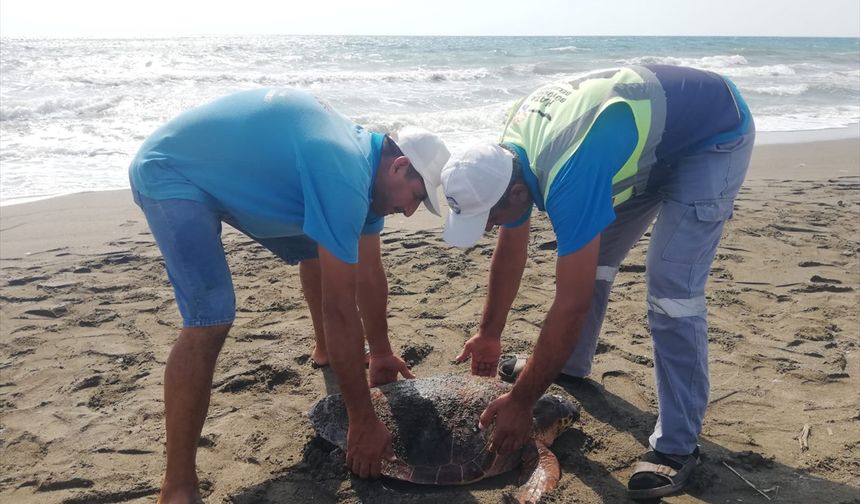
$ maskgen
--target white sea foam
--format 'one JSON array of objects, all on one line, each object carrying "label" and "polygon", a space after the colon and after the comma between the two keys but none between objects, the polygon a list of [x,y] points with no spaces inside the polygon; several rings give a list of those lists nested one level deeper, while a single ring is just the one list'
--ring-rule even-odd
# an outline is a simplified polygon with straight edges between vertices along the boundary
[{"label": "white sea foam", "polygon": [[739,66],[744,66],[749,64],[747,59],[741,55],[736,54],[732,55],[721,55],[707,56],[695,58],[687,57],[665,56],[642,56],[620,60],[619,63],[629,65],[636,65],[659,64],[685,66],[706,69],[724,69]]},{"label": "white sea foam", "polygon": [[778,65],[771,65],[740,67],[702,67],[714,71],[730,77],[758,77],[763,76],[767,77],[788,76],[792,76],[797,73],[791,66],[783,64]]},{"label": "white sea foam", "polygon": [[406,125],[415,125],[436,132],[444,137],[449,147],[452,151],[476,140],[497,138],[504,124],[507,112],[513,106],[514,100],[477,107],[412,114],[370,114],[352,118],[369,128],[380,131],[394,131]]},{"label": "white sea foam", "polygon": [[761,131],[781,132],[786,131],[817,130],[847,127],[860,122],[860,106],[845,106],[820,107],[800,106],[781,106],[765,107],[755,115],[756,128]]},{"label": "white sea foam", "polygon": [[740,55],[719,55],[696,58],[662,57],[647,56],[634,58],[628,60],[622,60],[624,64],[642,65],[647,64],[662,64],[692,67],[715,72],[730,77],[761,77],[792,76],[797,73],[792,66],[786,64],[754,66],[749,64],[746,58]]},{"label": "white sea foam", "polygon": [[52,98],[40,100],[30,100],[29,103],[20,102],[16,104],[13,99],[12,106],[0,108],[0,121],[19,120],[26,120],[35,116],[72,117],[99,117],[106,111],[115,107],[124,99],[121,95],[105,99],[69,98]]},{"label": "white sea foam", "polygon": [[806,92],[809,88],[809,86],[805,84],[788,84],[790,85],[767,86],[751,86],[744,89],[745,92],[749,92],[775,96],[797,96]]}]

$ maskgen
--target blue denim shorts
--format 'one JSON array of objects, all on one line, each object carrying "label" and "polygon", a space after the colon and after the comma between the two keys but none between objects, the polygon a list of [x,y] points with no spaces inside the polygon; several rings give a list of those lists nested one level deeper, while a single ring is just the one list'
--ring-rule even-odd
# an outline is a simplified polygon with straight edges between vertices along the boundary
[{"label": "blue denim shorts", "polygon": [[[184,327],[200,327],[229,324],[235,319],[235,298],[231,275],[221,240],[222,220],[232,224],[232,219],[200,202],[182,199],[153,200],[132,189],[134,200],[143,211],[154,238],[162,254],[169,279],[172,284]],[[294,265],[304,260],[317,258],[317,244],[305,235],[267,239],[259,239],[249,235],[287,263]]]}]

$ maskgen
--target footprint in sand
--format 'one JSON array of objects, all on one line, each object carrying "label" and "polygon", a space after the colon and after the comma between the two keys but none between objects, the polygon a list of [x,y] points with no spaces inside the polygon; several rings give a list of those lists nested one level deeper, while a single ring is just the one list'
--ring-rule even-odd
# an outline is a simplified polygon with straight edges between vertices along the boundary
[{"label": "footprint in sand", "polygon": [[646,389],[631,375],[625,371],[621,370],[612,370],[602,373],[601,378],[601,383],[607,391],[622,398],[637,408],[643,411],[650,411],[652,408],[651,400],[646,398]]},{"label": "footprint in sand", "polygon": [[28,276],[24,277],[13,278],[8,280],[8,286],[19,286],[43,280],[46,280],[50,277],[46,276]]},{"label": "footprint in sand", "polygon": [[408,366],[411,368],[422,362],[433,352],[434,348],[431,344],[424,343],[418,344],[408,344],[401,346],[401,356]]},{"label": "footprint in sand", "polygon": [[51,318],[60,318],[68,313],[68,309],[62,305],[52,307],[38,308],[25,311],[24,314],[31,315],[40,317]]},{"label": "footprint in sand", "polygon": [[279,385],[286,384],[298,385],[300,381],[299,373],[288,367],[277,367],[265,364],[250,370],[239,371],[232,373],[213,384],[212,388],[224,392],[236,393],[248,390],[261,390],[270,391]]}]

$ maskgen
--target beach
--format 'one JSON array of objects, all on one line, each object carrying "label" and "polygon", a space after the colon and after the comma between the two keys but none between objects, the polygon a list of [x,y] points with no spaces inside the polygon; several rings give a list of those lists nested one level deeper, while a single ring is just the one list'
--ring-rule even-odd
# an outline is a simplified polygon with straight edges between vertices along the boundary
[{"label": "beach", "polygon": [[[708,285],[711,397],[701,440],[702,462],[687,492],[664,499],[668,503],[775,502],[860,504],[860,236],[860,139],[756,146],[751,168],[720,246]],[[163,374],[166,359],[181,323],[158,251],[127,190],[74,194],[0,209],[0,503],[139,503],[155,501],[164,465]],[[332,371],[310,367],[313,331],[295,267],[286,266],[247,236],[225,227],[224,241],[237,295],[237,320],[219,359],[197,461],[207,503],[497,503],[518,484],[513,472],[464,487],[426,487],[388,480],[367,481],[349,476],[339,453],[316,437],[305,415],[313,402],[337,389]],[[651,343],[646,320],[644,262],[647,234],[627,257],[617,277],[590,381],[574,389],[552,388],[583,405],[583,419],[552,446],[561,463],[562,479],[544,502],[626,503],[625,487],[633,466],[646,448],[657,411]],[[422,209],[416,217],[391,217],[381,238],[389,283],[389,328],[392,345],[419,376],[468,372],[468,366],[451,363],[476,328],[483,305],[494,233],[466,251],[446,247],[441,237],[441,222]],[[503,338],[503,353],[529,353],[554,295],[555,243],[547,218],[534,218],[527,268]]]}]

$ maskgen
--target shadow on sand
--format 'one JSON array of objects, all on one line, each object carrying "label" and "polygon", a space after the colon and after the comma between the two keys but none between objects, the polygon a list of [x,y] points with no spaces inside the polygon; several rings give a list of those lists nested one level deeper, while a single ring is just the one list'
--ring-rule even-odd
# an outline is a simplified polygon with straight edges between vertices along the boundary
[{"label": "shadow on sand", "polygon": [[[238,504],[311,503],[330,503],[361,502],[387,504],[438,504],[488,502],[486,497],[477,498],[473,493],[483,490],[511,490],[520,478],[516,471],[464,486],[425,486],[383,478],[376,480],[362,480],[349,474],[344,465],[342,452],[321,439],[315,437],[305,446],[302,460],[271,480],[263,482],[229,498],[229,502]],[[704,439],[701,443],[702,460],[690,483],[683,493],[650,503],[683,501],[722,504],[729,502],[767,502],[766,498],[745,483],[725,466],[724,461],[750,481],[762,482],[756,485],[775,502],[786,504],[830,503],[835,504],[860,504],[860,488],[833,482],[814,476],[803,470],[783,465],[755,453],[734,451]],[[618,431],[629,432],[645,449],[657,415],[642,410],[609,391],[596,381],[586,380],[579,384],[565,388],[596,421]],[[575,429],[558,438],[552,448],[561,462],[563,474],[575,475],[578,485],[589,487],[606,503],[635,502],[627,498],[625,483],[619,480],[612,470],[587,458],[589,438],[582,431]],[[572,502],[573,497],[551,492],[546,500],[553,502]],[[327,393],[338,391],[331,371],[325,373]]]},{"label": "shadow on sand", "polygon": [[[703,438],[700,442],[701,450],[701,461],[688,486],[678,496],[685,494],[695,498],[695,502],[718,504],[730,502],[767,502],[766,498],[745,483],[726,466],[724,462],[735,469],[748,480],[758,482],[756,486],[776,502],[787,504],[823,503],[842,504],[860,504],[860,488],[825,480],[811,475],[806,471],[780,464],[759,454],[747,451],[739,452],[728,449]],[[642,410],[609,391],[596,381],[588,379],[579,384],[565,388],[595,420],[616,430],[629,433],[646,449],[657,415]],[[564,473],[573,474],[585,485],[595,489],[605,502],[634,502],[626,496],[626,476],[632,469],[627,469],[623,482],[619,482],[608,469],[588,459],[585,444],[587,440],[581,433],[573,432],[560,437],[553,446],[553,451],[558,454]],[[672,502],[677,499],[670,495],[664,502]],[[656,499],[648,504],[656,504],[663,501]]]}]

